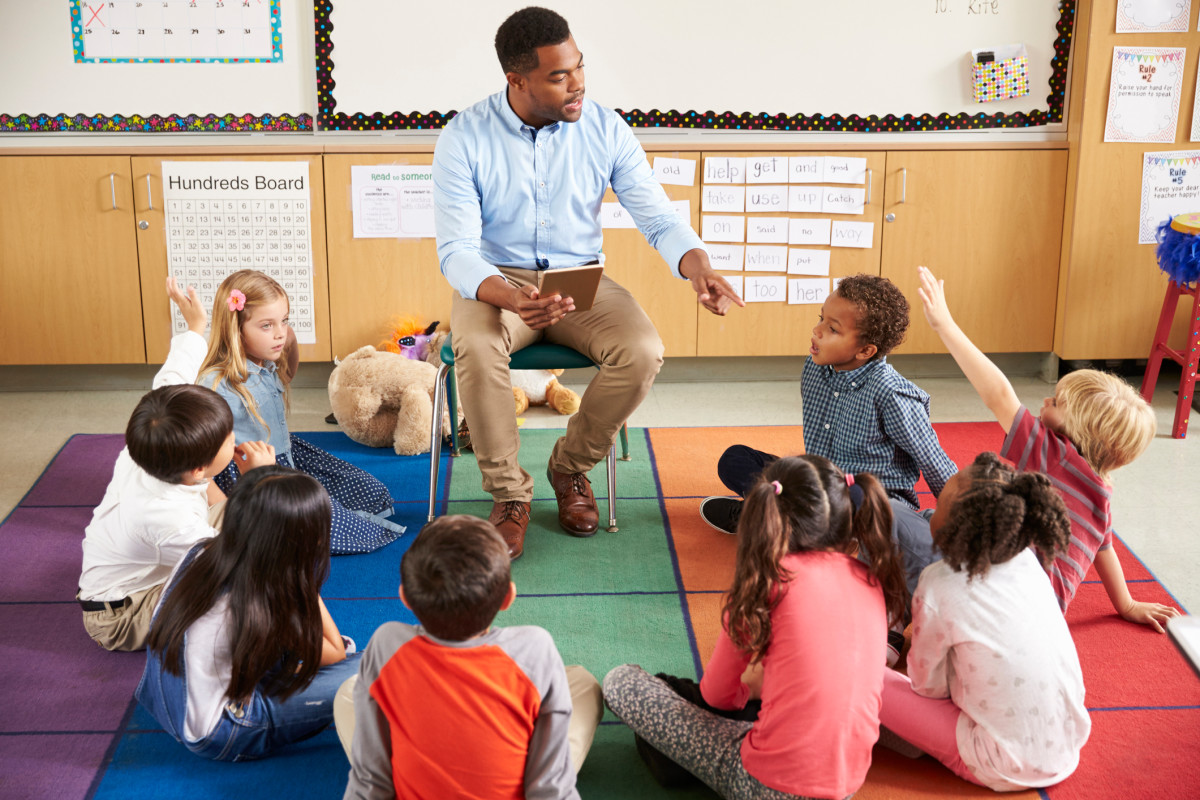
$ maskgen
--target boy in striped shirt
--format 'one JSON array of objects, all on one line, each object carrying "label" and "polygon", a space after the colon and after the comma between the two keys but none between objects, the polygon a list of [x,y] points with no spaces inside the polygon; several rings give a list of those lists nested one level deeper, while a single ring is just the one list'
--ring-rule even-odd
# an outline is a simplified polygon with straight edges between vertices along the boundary
[{"label": "boy in striped shirt", "polygon": [[1053,397],[1045,399],[1040,417],[1035,417],[1019,400],[1005,375],[970,341],[953,320],[945,300],[942,282],[923,266],[918,268],[921,286],[919,290],[926,318],[1007,434],[1000,454],[1013,462],[1018,469],[1041,472],[1049,477],[1066,502],[1071,522],[1071,540],[1068,550],[1054,561],[1048,573],[1059,604],[1064,613],[1093,562],[1115,610],[1128,621],[1149,625],[1163,633],[1166,620],[1179,614],[1178,609],[1159,604],[1133,600],[1112,543],[1111,490],[1107,477],[1114,470],[1131,462],[1147,448],[1155,433],[1156,422],[1151,408],[1128,384],[1113,376],[1093,370],[1078,370],[1059,380]]}]

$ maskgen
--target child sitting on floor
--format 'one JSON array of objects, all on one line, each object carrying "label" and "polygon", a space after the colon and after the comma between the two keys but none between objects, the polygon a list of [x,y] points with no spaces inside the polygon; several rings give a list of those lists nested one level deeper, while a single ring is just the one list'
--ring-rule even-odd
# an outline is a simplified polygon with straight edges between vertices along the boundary
[{"label": "child sitting on floor", "polygon": [[1115,610],[1126,620],[1149,625],[1161,632],[1166,621],[1180,612],[1163,604],[1134,601],[1130,593],[1114,548],[1108,476],[1112,471],[1133,461],[1148,447],[1155,433],[1155,418],[1148,404],[1127,384],[1113,376],[1093,370],[1079,370],[1060,378],[1053,397],[1045,399],[1040,420],[1021,404],[1007,378],[963,333],[950,315],[942,284],[926,267],[919,267],[920,293],[926,318],[1007,435],[1000,453],[1019,469],[1045,473],[1064,499],[1071,514],[1071,546],[1049,565],[1050,580],[1060,607],[1064,613],[1093,562]]},{"label": "child sitting on floor", "polygon": [[[801,390],[805,453],[826,457],[847,473],[869,472],[877,477],[891,499],[893,514],[893,535],[901,549],[910,593],[915,589],[922,569],[937,558],[929,535],[927,519],[919,513],[915,484],[923,473],[935,498],[958,467],[944,453],[929,420],[929,396],[888,364],[886,356],[903,341],[909,322],[909,304],[898,288],[886,278],[863,274],[843,278],[823,305],[802,372]],[[710,497],[701,502],[700,514],[711,527],[733,534],[747,489],[753,486],[764,467],[779,457],[743,445],[728,447],[718,462],[718,477],[740,498]]]},{"label": "child sitting on floor", "polygon": [[377,630],[364,652],[360,673],[338,692],[337,727],[352,764],[345,798],[388,797],[501,797],[578,798],[574,779],[591,744],[603,709],[598,682],[581,667],[565,668],[550,634],[537,626],[490,627],[497,612],[509,608],[515,597],[507,546],[490,521],[459,514],[436,519],[423,529],[402,558],[400,598],[413,612],[421,625],[387,622]]},{"label": "child sitting on floor", "polygon": [[[234,431],[237,442],[264,438],[274,447],[278,463],[313,475],[331,496],[333,512],[331,543],[333,554],[368,553],[396,540],[406,528],[385,519],[393,514],[393,500],[385,484],[364,471],[289,433],[286,418],[288,388],[299,364],[298,346],[288,321],[290,300],[281,285],[264,273],[244,269],[230,274],[218,288],[212,318],[212,330],[207,354],[197,383],[211,387],[227,401],[234,415]],[[218,484],[227,491],[237,479],[237,471],[231,468],[216,477]]]},{"label": "child sitting on floor", "polygon": [[[112,479],[84,534],[82,570],[77,597],[82,609],[85,629],[97,643],[109,650],[139,650],[144,647],[151,619],[165,580],[178,560],[198,541],[213,536],[224,496],[209,479],[226,468],[235,455],[232,418],[227,404],[211,390],[189,384],[158,387],[141,398],[130,418],[125,435],[126,446],[117,457]],[[252,442],[244,469],[274,461],[267,445]]]},{"label": "child sitting on floor", "polygon": [[229,493],[221,534],[193,546],[176,567],[165,588],[147,640],[147,663],[135,696],[167,732],[198,756],[219,761],[238,761],[265,757],[285,745],[310,738],[333,721],[333,700],[338,687],[358,669],[351,642],[341,636],[318,593],[329,572],[330,503],[327,493],[312,476],[272,464],[248,471]]},{"label": "child sitting on floor", "polygon": [[1091,727],[1084,701],[1084,683],[1073,640],[1045,575],[1045,567],[1068,548],[1071,531],[1066,507],[1046,476],[1030,472],[1018,473],[992,453],[984,453],[945,486],[930,527],[943,559],[924,570],[913,603],[913,641],[908,657],[908,676],[889,670],[885,678],[880,720],[890,731],[938,759],[960,777],[1000,792],[1054,785],[1074,772]]},{"label": "child sitting on floor", "polygon": [[[735,576],[724,602],[722,630],[700,685],[704,701],[719,709],[742,708],[752,699],[761,698],[761,711],[754,722],[723,718],[681,697],[666,682],[634,665],[617,666],[604,679],[604,697],[612,711],[656,750],[697,777],[726,799],[844,798],[856,792],[865,779],[879,731],[878,713],[884,673],[885,632],[904,612],[906,590],[900,558],[889,533],[891,509],[880,483],[871,475],[848,476],[824,457],[805,455],[772,461],[749,493],[739,522]],[[862,488],[862,506],[852,512],[851,486]],[[859,549],[867,554],[869,565],[853,557]]]}]

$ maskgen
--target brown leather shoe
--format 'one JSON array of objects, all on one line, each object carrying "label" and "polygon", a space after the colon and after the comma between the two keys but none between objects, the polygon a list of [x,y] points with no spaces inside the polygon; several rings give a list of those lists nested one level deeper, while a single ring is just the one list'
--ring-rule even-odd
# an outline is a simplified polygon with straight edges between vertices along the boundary
[{"label": "brown leather shoe", "polygon": [[570,534],[580,537],[588,537],[594,535],[598,528],[598,511],[588,477],[582,473],[560,473],[547,467],[547,476],[555,493],[559,511],[558,516],[560,526]]},{"label": "brown leather shoe", "polygon": [[522,501],[503,501],[495,502],[488,519],[498,530],[508,547],[510,557],[513,561],[523,554],[523,544],[529,520],[530,504]]}]

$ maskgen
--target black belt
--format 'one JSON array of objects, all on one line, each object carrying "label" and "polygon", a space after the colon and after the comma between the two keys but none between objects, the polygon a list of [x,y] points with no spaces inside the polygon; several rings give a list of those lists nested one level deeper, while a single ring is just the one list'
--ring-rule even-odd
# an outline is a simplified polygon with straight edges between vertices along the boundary
[{"label": "black belt", "polygon": [[130,602],[130,598],[126,597],[118,601],[95,601],[79,599],[78,602],[83,611],[88,612],[111,610],[115,610],[123,608]]}]

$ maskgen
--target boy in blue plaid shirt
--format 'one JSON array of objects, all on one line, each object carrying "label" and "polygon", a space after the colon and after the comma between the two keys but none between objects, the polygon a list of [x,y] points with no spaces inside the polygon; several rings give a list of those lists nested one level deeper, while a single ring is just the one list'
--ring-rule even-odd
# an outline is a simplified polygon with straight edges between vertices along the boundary
[{"label": "boy in blue plaid shirt", "polygon": [[[910,593],[914,590],[922,568],[938,558],[933,547],[927,519],[918,512],[918,500],[914,487],[922,472],[935,498],[958,468],[943,451],[929,419],[929,396],[886,363],[886,355],[903,341],[909,322],[909,304],[898,288],[886,278],[863,274],[842,279],[823,305],[801,378],[803,430],[806,452],[827,457],[849,475],[868,471],[878,478],[890,496],[894,516],[893,531],[904,558]],[[743,497],[765,466],[779,457],[739,444],[726,449],[718,464],[718,475],[728,488]],[[701,515],[711,527],[734,534],[742,503],[740,498],[710,497],[701,502]]]}]

